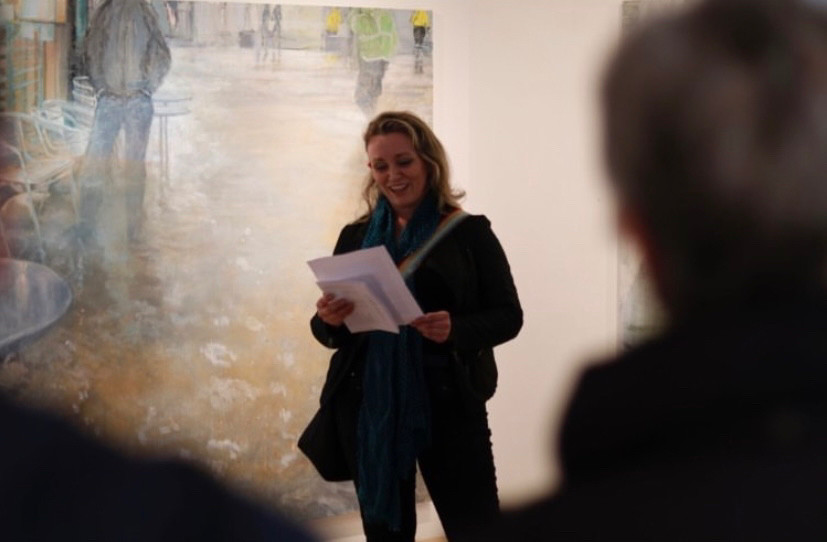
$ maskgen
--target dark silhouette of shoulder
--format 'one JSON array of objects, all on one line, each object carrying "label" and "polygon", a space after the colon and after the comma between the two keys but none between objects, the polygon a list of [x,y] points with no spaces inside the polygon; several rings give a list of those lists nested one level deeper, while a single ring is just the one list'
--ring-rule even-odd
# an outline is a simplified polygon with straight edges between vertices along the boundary
[{"label": "dark silhouette of shoulder", "polygon": [[0,447],[0,538],[7,540],[91,540],[146,541],[271,540],[303,542],[314,540],[300,528],[275,513],[265,510],[224,488],[208,475],[192,466],[180,462],[141,460],[125,456],[89,438],[57,417],[12,403],[0,396],[0,433],[3,443]]}]

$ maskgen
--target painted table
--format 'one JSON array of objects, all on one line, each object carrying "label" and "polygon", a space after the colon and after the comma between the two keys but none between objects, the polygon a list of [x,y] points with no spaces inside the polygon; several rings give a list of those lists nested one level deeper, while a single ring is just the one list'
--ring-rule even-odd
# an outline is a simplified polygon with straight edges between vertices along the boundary
[{"label": "painted table", "polygon": [[170,117],[180,116],[185,115],[190,113],[189,104],[192,98],[191,96],[169,92],[159,91],[153,97],[154,116],[158,118],[159,132],[159,151],[161,186],[164,190],[169,180],[169,149],[168,122]]},{"label": "painted table", "polygon": [[0,355],[5,355],[18,349],[25,343],[36,338],[62,317],[67,311],[72,301],[72,292],[67,282],[47,266],[33,262],[4,258],[0,258]]}]

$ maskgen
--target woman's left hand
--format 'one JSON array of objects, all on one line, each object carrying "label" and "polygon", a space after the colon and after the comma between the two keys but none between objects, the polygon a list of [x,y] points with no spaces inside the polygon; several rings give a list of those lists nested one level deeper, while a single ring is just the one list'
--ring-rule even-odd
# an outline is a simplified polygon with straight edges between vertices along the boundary
[{"label": "woman's left hand", "polygon": [[450,314],[446,311],[438,311],[425,314],[412,321],[410,325],[416,329],[426,338],[437,343],[444,343],[450,335],[451,329],[451,319]]}]

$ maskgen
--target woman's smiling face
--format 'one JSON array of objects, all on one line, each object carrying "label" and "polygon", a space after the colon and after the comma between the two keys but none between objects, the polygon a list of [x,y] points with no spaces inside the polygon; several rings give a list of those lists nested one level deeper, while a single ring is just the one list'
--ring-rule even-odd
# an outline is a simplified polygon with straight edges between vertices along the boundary
[{"label": "woman's smiling face", "polygon": [[410,218],[427,193],[428,188],[427,171],[424,162],[415,150],[412,140],[407,135],[400,133],[389,133],[373,136],[367,144],[368,164],[373,179],[381,192],[385,196],[398,217],[406,220]]}]

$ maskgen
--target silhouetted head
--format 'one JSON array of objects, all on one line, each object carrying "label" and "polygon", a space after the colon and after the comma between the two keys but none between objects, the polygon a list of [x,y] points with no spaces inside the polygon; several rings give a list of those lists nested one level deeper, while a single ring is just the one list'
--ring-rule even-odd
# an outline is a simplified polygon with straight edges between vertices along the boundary
[{"label": "silhouetted head", "polygon": [[643,245],[664,304],[674,316],[725,302],[743,302],[754,296],[768,296],[824,290],[827,255],[827,18],[821,9],[792,0],[708,0],[682,12],[643,25],[623,42],[607,68],[603,91],[605,149],[609,172],[622,211]]}]

